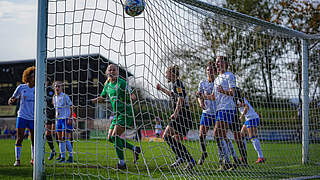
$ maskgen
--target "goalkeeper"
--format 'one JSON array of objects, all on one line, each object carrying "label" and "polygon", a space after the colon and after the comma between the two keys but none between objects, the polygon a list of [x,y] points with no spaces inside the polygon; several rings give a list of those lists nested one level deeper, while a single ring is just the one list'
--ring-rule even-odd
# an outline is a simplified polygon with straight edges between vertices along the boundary
[{"label": "goalkeeper", "polygon": [[136,163],[139,157],[141,151],[140,147],[135,146],[120,137],[124,132],[126,128],[132,126],[134,121],[132,109],[130,101],[130,96],[134,100],[136,99],[135,95],[130,93],[130,91],[128,87],[128,83],[123,79],[119,77],[119,73],[118,66],[112,64],[107,67],[106,74],[108,78],[105,84],[102,92],[100,96],[91,100],[91,102],[100,102],[104,100],[107,95],[109,98],[113,109],[114,117],[110,126],[107,139],[110,142],[114,144],[116,152],[117,157],[119,158],[119,162],[116,168],[119,169],[125,169],[127,168],[126,164],[124,160],[124,154],[123,149],[128,148],[134,152],[134,163]]},{"label": "goalkeeper", "polygon": [[163,89],[159,83],[156,88],[171,97],[174,103],[174,113],[169,117],[172,119],[167,126],[163,134],[163,138],[170,147],[176,156],[176,161],[170,167],[176,167],[180,165],[186,161],[189,163],[185,168],[185,170],[189,170],[193,168],[196,164],[193,158],[184,145],[180,142],[187,134],[193,123],[190,111],[188,99],[185,88],[182,82],[179,78],[179,67],[175,65],[176,66],[170,66],[166,71],[166,79],[173,84],[171,92],[164,88]]}]

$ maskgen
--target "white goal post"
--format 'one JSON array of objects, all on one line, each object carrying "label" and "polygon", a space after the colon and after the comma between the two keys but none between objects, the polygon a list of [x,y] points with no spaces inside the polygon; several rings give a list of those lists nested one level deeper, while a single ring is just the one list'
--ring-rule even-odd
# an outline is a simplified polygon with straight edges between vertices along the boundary
[{"label": "white goal post", "polygon": [[[265,21],[218,6],[210,0],[146,0],[146,7],[141,15],[134,17],[127,16],[123,9],[124,0],[88,0],[84,1],[70,0],[38,0],[38,9],[35,108],[35,151],[33,179],[57,178],[74,179],[82,178],[107,179],[192,179],[233,178],[240,179],[269,178],[276,179],[318,175],[320,159],[317,154],[320,144],[319,130],[320,116],[320,90],[318,73],[320,54],[320,35],[311,35]],[[199,132],[202,110],[198,104],[196,93],[199,83],[206,78],[206,66],[209,61],[213,61],[220,56],[228,57],[229,69],[236,77],[236,83],[259,116],[260,122],[256,138],[260,139],[262,151],[266,161],[260,164],[255,163],[261,153],[251,138],[245,137],[241,139],[248,142],[245,147],[249,165],[237,164],[234,156],[234,168],[218,172],[220,155],[217,137],[213,136],[214,124],[209,128],[206,139],[206,147],[209,155],[203,165],[197,165],[190,171],[180,166],[173,168],[169,166],[177,160],[171,146],[167,144],[167,140],[156,134],[156,119],[161,119],[160,128],[163,132],[170,121],[170,117],[174,111],[171,98],[157,90],[157,83],[167,89],[173,88],[166,78],[166,69],[174,64],[180,66],[180,78],[184,84],[189,101],[193,125],[181,142],[197,162],[202,154]],[[74,107],[76,123],[73,132],[73,163],[59,163],[55,160],[47,160],[50,151],[46,144],[45,134],[46,104],[46,78],[64,82],[64,91],[70,98]],[[110,63],[118,67],[120,77],[124,79],[128,86],[128,91],[136,96],[127,103],[133,112],[134,120],[132,127],[125,127],[125,133],[113,140],[107,140],[108,128],[116,113],[112,112],[111,101],[107,97],[103,103],[93,104],[91,100],[99,96],[104,88],[107,79],[105,72]],[[225,140],[227,148],[226,154],[242,157],[234,134],[229,130],[227,134],[235,149],[234,154],[230,153],[229,141]],[[126,168],[120,170],[114,167],[119,161],[118,141],[122,144]],[[132,163],[137,148],[142,148],[137,164]],[[236,125],[241,128],[243,121]],[[57,153],[60,147],[55,145]],[[133,151],[129,150],[132,143]]]}]

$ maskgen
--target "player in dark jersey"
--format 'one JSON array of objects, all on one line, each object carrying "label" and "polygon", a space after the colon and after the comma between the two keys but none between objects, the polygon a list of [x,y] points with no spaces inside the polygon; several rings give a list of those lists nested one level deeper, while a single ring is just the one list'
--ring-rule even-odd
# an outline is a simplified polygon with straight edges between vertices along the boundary
[{"label": "player in dark jersey", "polygon": [[188,131],[192,128],[192,124],[193,124],[190,110],[189,105],[188,98],[183,82],[179,78],[179,67],[175,65],[168,68],[166,72],[166,77],[168,81],[172,83],[172,89],[168,90],[164,88],[159,84],[157,85],[157,89],[170,96],[173,101],[174,105],[174,113],[170,116],[171,120],[168,124],[163,134],[163,138],[170,147],[176,156],[176,161],[170,167],[176,167],[186,161],[189,162],[185,169],[186,170],[192,169],[196,163],[191,155],[186,148],[180,141],[186,136]]},{"label": "player in dark jersey", "polygon": [[46,113],[47,117],[46,124],[46,133],[45,131],[47,142],[51,150],[50,157],[49,155],[48,160],[52,160],[56,153],[55,150],[53,143],[53,135],[55,128],[55,111],[54,107],[52,103],[52,98],[54,95],[54,90],[51,86],[52,83],[50,79],[47,80],[46,97],[46,104],[47,102]]}]

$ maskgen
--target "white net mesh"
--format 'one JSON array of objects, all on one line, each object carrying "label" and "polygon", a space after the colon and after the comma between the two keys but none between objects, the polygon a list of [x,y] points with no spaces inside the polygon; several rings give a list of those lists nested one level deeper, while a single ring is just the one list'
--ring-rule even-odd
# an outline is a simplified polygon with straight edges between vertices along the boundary
[{"label": "white net mesh", "polygon": [[[302,131],[301,111],[298,106],[301,101],[301,66],[302,58],[300,33],[248,18],[235,15],[215,6],[197,1],[151,0],[146,2],[144,13],[134,18],[124,14],[121,0],[94,0],[86,1],[64,0],[48,0],[47,69],[48,77],[65,82],[65,92],[72,100],[77,118],[74,134],[73,145],[74,163],[58,163],[54,161],[46,161],[46,176],[55,178],[140,179],[148,178],[155,179],[176,179],[249,178],[284,178],[319,174],[319,135],[319,56],[320,52],[319,41],[311,40],[309,49],[310,93],[310,127],[309,166],[304,166],[301,162],[302,157],[301,136]],[[176,160],[174,154],[162,138],[156,135],[155,117],[160,117],[162,134],[174,110],[168,96],[155,89],[158,83],[169,90],[170,86],[165,79],[166,68],[175,64],[180,67],[180,78],[184,83],[189,100],[193,123],[193,127],[182,142],[196,161],[201,157],[201,148],[199,142],[199,133],[200,119],[202,111],[195,96],[199,82],[206,79],[205,66],[209,60],[214,60],[218,56],[227,56],[230,61],[230,71],[235,74],[237,86],[241,88],[246,98],[260,116],[260,124],[257,137],[260,141],[265,163],[255,164],[258,156],[253,144],[247,139],[247,148],[248,166],[238,166],[233,170],[219,172],[219,159],[217,145],[213,133],[214,124],[208,131],[206,141],[208,156],[203,165],[194,167],[191,171],[184,170],[184,164],[175,168],[169,167]],[[105,71],[110,62],[120,67],[120,76],[127,80],[138,100],[126,102],[133,105],[135,122],[132,128],[127,128],[122,137],[143,150],[137,164],[131,163],[134,157],[131,150],[124,148],[124,155],[127,168],[119,171],[114,167],[118,162],[114,145],[105,139],[113,116],[110,100],[93,105],[89,100],[100,95],[106,80]],[[230,130],[227,135],[233,142],[238,158],[242,156]],[[139,137],[141,131],[141,142]]]}]

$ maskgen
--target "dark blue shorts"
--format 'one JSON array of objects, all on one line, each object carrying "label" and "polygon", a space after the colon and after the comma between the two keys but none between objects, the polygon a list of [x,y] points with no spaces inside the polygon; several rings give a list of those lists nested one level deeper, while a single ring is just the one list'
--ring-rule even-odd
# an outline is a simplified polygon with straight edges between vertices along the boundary
[{"label": "dark blue shorts", "polygon": [[67,119],[58,119],[56,125],[56,132],[63,132],[65,129],[67,133],[68,133],[72,132],[73,128],[73,120],[71,124],[72,125],[68,125],[67,123]]},{"label": "dark blue shorts", "polygon": [[245,124],[247,128],[255,127],[259,127],[259,118],[257,118],[255,119],[246,120],[244,124],[244,126]]},{"label": "dark blue shorts", "polygon": [[200,125],[208,126],[209,127],[213,125],[211,124],[215,124],[216,117],[215,113],[214,115],[212,114],[202,113],[201,118]]},{"label": "dark blue shorts", "polygon": [[227,124],[232,124],[232,123],[234,119],[235,110],[220,110],[218,111],[217,112],[216,117],[216,121],[221,121],[229,123]]},{"label": "dark blue shorts", "polygon": [[20,117],[17,117],[16,124],[16,128],[25,128],[34,129],[34,120],[27,120]]}]

